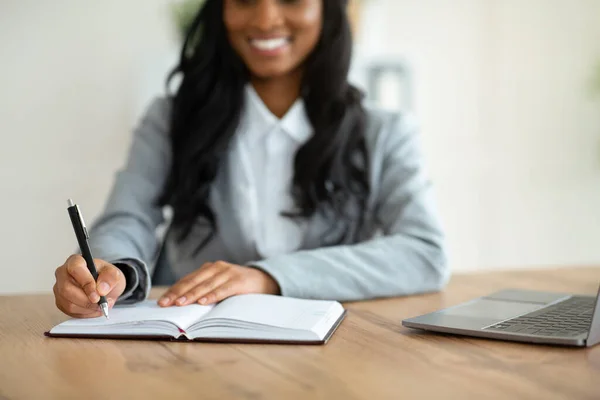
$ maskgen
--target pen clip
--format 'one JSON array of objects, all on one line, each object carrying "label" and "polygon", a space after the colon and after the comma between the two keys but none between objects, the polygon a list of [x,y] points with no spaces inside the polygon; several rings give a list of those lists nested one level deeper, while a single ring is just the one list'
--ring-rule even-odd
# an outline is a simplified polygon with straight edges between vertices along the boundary
[{"label": "pen clip", "polygon": [[77,213],[82,229],[86,239],[89,239],[87,228],[83,219],[83,217],[80,209],[78,205],[76,205]]}]

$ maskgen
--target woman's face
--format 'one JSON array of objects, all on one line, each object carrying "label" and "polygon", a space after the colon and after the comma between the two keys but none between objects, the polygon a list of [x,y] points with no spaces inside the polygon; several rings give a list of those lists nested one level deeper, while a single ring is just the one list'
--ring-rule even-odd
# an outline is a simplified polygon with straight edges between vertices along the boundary
[{"label": "woman's face", "polygon": [[289,74],[300,66],[316,46],[320,37],[322,26],[322,0],[224,0],[224,21],[232,47],[245,63],[253,76],[260,78],[271,78]]}]

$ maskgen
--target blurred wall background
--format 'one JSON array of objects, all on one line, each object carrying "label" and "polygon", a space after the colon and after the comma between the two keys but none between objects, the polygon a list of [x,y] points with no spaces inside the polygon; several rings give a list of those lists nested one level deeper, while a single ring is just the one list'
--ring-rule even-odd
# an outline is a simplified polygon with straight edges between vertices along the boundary
[{"label": "blurred wall background", "polygon": [[[600,102],[590,95],[590,80],[600,53],[600,2],[595,0],[452,0],[363,0],[359,9],[352,80],[367,90],[369,65],[401,63],[409,72],[412,102],[403,106],[419,118],[430,173],[437,189],[439,207],[448,234],[453,270],[471,270],[600,264]],[[54,270],[72,252],[76,245],[66,210],[66,199],[71,197],[81,205],[89,226],[101,210],[116,171],[124,162],[134,125],[150,99],[164,89],[164,76],[177,55],[178,43],[171,19],[168,0],[107,0],[100,2],[73,0],[0,0],[0,178],[3,220],[0,225],[0,293],[51,291]],[[392,109],[398,87],[390,83],[381,85],[381,105]]]}]

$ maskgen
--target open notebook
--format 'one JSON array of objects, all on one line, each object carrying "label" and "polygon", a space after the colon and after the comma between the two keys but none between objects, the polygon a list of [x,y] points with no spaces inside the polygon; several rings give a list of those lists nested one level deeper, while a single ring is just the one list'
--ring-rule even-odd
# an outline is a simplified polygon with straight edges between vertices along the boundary
[{"label": "open notebook", "polygon": [[53,327],[46,335],[56,337],[136,338],[211,341],[299,343],[325,344],[347,314],[341,304],[335,301],[310,300],[259,294],[247,294],[231,297],[215,305],[204,306],[195,304],[182,307],[161,308],[156,304],[156,300],[148,300],[129,306],[117,305],[109,312],[110,320],[103,317],[87,319],[71,319]]}]

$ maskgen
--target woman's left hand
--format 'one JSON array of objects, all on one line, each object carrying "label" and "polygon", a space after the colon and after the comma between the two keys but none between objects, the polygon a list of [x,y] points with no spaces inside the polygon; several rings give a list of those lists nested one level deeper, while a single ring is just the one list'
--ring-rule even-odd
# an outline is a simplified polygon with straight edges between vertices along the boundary
[{"label": "woman's left hand", "polygon": [[187,275],[171,287],[160,299],[158,304],[164,307],[175,305],[182,306],[194,303],[204,304],[212,304],[234,295],[252,293],[279,294],[280,290],[278,284],[270,275],[256,268],[242,266],[221,261],[206,263],[199,269]]}]

